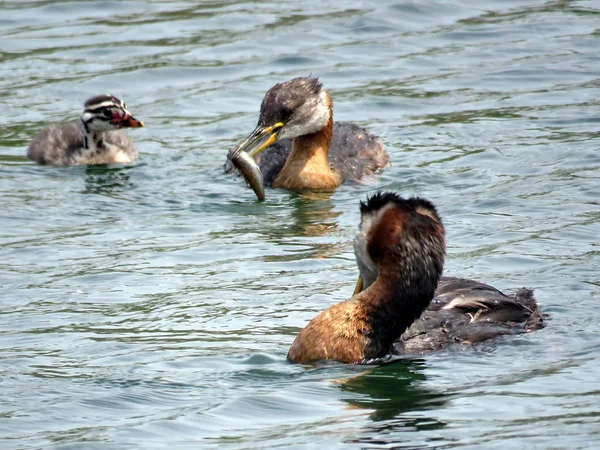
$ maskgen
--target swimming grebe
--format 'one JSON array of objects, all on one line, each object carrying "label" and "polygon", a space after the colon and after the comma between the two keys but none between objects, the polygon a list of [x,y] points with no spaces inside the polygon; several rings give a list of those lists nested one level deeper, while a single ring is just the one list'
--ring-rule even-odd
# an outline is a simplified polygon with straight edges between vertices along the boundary
[{"label": "swimming grebe", "polygon": [[134,128],[143,127],[143,123],[131,116],[126,107],[125,103],[112,95],[106,94],[93,97],[86,101],[79,121],[74,121],[50,126],[43,129],[35,136],[29,146],[27,154],[28,158],[42,164],[65,165],[83,165],[132,162],[139,158],[139,154],[132,140],[119,128],[128,127]]},{"label": "swimming grebe", "polygon": [[288,359],[293,362],[308,363],[320,360],[334,360],[351,363],[382,357],[390,353],[393,343],[421,314],[431,302],[443,269],[445,254],[445,230],[433,204],[427,200],[420,198],[405,199],[392,193],[374,195],[361,205],[361,223],[357,239],[365,240],[369,264],[376,266],[379,274],[370,287],[347,300],[332,306],[312,320],[297,336],[288,353]]},{"label": "swimming grebe", "polygon": [[361,205],[361,224],[354,241],[355,254],[360,273],[359,282],[352,298],[333,306],[315,318],[298,336],[292,345],[288,357],[293,362],[309,363],[324,359],[337,360],[343,362],[357,362],[382,357],[388,354],[419,354],[437,350],[454,343],[471,344],[501,335],[533,331],[544,326],[542,315],[530,289],[522,288],[513,295],[506,295],[491,286],[472,280],[440,276],[445,254],[444,229],[434,206],[424,199],[405,200],[393,193],[378,193]]},{"label": "swimming grebe", "polygon": [[[236,151],[244,151],[254,157],[260,168],[265,185],[294,190],[333,190],[346,180],[355,180],[389,166],[389,156],[380,140],[353,123],[333,122],[333,103],[317,78],[301,77],[274,85],[264,96],[261,105],[258,125],[246,140],[237,147]],[[227,160],[225,169],[229,171],[233,168]]]}]

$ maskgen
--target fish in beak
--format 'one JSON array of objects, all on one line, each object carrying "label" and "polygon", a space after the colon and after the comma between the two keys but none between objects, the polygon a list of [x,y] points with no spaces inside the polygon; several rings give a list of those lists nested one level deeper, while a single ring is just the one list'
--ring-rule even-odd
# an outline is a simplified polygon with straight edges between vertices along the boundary
[{"label": "fish in beak", "polygon": [[267,148],[277,140],[280,129],[284,126],[283,122],[279,122],[271,126],[264,126],[259,124],[247,138],[237,147],[229,151],[228,157],[244,178],[247,183],[255,193],[259,201],[265,201],[264,183],[261,171],[254,158]]},{"label": "fish in beak", "polygon": [[255,193],[259,201],[264,201],[265,199],[264,183],[262,173],[255,161],[249,154],[242,150],[236,149],[230,150],[227,156],[228,158],[241,174],[247,183]]}]

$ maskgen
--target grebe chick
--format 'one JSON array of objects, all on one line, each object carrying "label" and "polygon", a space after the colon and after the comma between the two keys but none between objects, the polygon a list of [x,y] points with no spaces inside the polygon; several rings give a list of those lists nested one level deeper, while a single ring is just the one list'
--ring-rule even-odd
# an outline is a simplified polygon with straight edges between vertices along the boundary
[{"label": "grebe chick", "polygon": [[120,129],[124,127],[138,128],[143,127],[143,123],[131,116],[124,102],[110,94],[105,94],[92,97],[86,101],[79,121],[75,121],[52,125],[41,130],[30,143],[27,154],[28,158],[41,164],[64,165],[83,165],[132,162],[138,159],[139,154],[132,140]]},{"label": "grebe chick", "polygon": [[369,288],[340,303],[333,305],[313,319],[297,336],[288,353],[288,360],[297,363],[309,363],[321,360],[335,360],[347,363],[358,363],[362,361],[382,357],[390,353],[393,344],[426,308],[432,300],[442,272],[445,255],[445,230],[433,204],[427,200],[420,198],[405,199],[393,193],[375,194],[361,205],[361,223],[357,239],[365,243],[367,261],[377,268],[377,277]]},{"label": "grebe chick", "polygon": [[[262,99],[258,124],[249,137],[235,150],[244,151],[254,157],[260,168],[265,185],[298,191],[305,190],[329,191],[334,189],[347,180],[355,180],[389,166],[389,156],[382,142],[353,123],[333,122],[333,102],[317,78],[303,77],[275,84]],[[227,160],[225,167],[228,172],[233,169]]]}]

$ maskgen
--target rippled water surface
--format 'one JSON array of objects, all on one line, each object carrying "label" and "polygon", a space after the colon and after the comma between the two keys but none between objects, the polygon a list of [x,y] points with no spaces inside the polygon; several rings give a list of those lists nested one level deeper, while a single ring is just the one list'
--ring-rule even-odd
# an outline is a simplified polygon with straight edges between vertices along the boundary
[{"label": "rippled water surface", "polygon": [[[9,1],[0,2],[0,445],[3,449],[392,448],[598,448],[600,444],[599,253],[600,3],[596,1],[341,1],[271,2],[213,1]],[[379,367],[328,365],[314,368],[288,364],[284,356],[298,330],[322,309],[351,295],[356,273],[351,241],[359,220],[358,201],[380,188],[425,196],[436,202],[447,227],[449,251],[445,274],[472,277],[506,290],[531,286],[549,320],[544,330],[467,349],[459,348]],[[335,101],[335,118],[358,123],[383,138],[394,165],[378,176],[343,186],[333,194],[303,195],[268,189],[266,202],[259,205],[241,180],[221,173],[226,151],[254,128],[262,95],[275,82],[310,74],[319,76]],[[108,91],[122,98],[147,127],[129,132],[143,153],[139,164],[62,168],[34,165],[24,157],[29,140],[44,124],[78,117],[84,99]]]}]

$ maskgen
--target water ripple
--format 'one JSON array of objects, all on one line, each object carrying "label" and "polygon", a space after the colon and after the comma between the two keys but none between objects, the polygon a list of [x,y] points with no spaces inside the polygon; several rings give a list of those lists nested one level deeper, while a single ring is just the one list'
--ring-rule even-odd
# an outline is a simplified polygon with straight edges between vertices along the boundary
[{"label": "water ripple", "polygon": [[[597,4],[588,1],[422,2],[370,3],[358,0],[319,3],[219,1],[6,1],[0,8],[0,108],[0,323],[0,384],[5,394],[0,409],[1,448],[314,448],[498,448],[530,446],[544,448],[595,448],[599,442],[597,319],[600,219],[597,157],[599,90]],[[359,221],[358,201],[379,188],[431,197],[443,215],[449,241],[446,274],[477,278],[507,290],[531,286],[549,318],[549,327],[532,334],[377,366],[325,364],[310,368],[287,364],[285,354],[298,330],[326,306],[350,296],[357,276],[351,241]],[[225,152],[254,128],[262,95],[276,81],[309,74],[319,75],[335,101],[335,117],[364,125],[385,140],[394,165],[376,177],[345,185],[331,195],[301,195],[270,189],[266,203],[258,204],[241,179],[222,175]],[[24,158],[28,141],[45,123],[76,118],[86,98],[105,91],[122,97],[147,127],[130,132],[143,154],[141,162],[121,167],[39,167]]]}]

